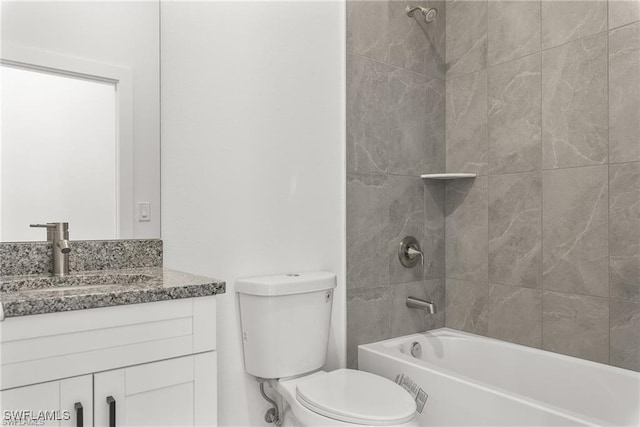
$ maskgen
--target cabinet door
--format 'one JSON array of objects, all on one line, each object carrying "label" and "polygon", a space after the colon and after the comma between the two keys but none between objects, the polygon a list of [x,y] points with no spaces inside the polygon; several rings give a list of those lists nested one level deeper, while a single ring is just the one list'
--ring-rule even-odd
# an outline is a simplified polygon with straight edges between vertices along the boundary
[{"label": "cabinet door", "polygon": [[183,357],[94,374],[95,427],[123,426],[131,427],[140,426],[195,426],[196,411],[199,419],[215,422],[215,401],[213,408],[213,418],[208,414],[212,411],[201,410],[195,411],[196,395],[211,394],[211,389],[203,386],[203,382],[215,382],[215,356],[207,358],[213,361],[213,380],[196,372],[196,366],[202,365],[201,355]]},{"label": "cabinet door", "polygon": [[85,375],[79,377],[71,378],[59,381],[60,385],[60,407],[61,411],[67,411],[71,415],[69,419],[61,421],[61,427],[91,427],[93,424],[93,380],[92,375]]},{"label": "cabinet door", "polygon": [[84,376],[11,389],[0,392],[0,406],[2,410],[3,422],[8,425],[13,421],[17,425],[30,425],[24,422],[26,417],[37,418],[43,422],[35,425],[73,427],[82,426],[91,427],[93,398],[92,393],[92,375]]}]

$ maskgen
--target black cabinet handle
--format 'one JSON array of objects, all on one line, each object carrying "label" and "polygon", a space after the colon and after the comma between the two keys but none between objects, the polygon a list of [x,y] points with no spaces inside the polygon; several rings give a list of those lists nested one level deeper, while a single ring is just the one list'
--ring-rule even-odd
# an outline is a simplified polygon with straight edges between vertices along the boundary
[{"label": "black cabinet handle", "polygon": [[112,397],[114,396],[107,396],[106,401],[109,406],[109,427],[116,427],[116,400]]},{"label": "black cabinet handle", "polygon": [[83,405],[79,402],[74,403],[74,408],[76,412],[76,427],[83,427]]}]

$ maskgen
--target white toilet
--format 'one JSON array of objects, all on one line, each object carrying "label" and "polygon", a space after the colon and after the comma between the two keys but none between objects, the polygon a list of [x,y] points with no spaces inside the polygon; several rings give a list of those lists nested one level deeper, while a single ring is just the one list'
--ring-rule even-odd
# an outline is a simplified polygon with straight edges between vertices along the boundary
[{"label": "white toilet", "polygon": [[256,377],[270,380],[295,418],[293,424],[303,426],[340,426],[357,425],[380,426],[418,426],[415,419],[416,404],[410,394],[390,380],[367,372],[345,369],[328,372],[320,371],[326,360],[333,293],[336,283],[335,275],[327,272],[306,273],[270,276],[237,280],[235,291],[239,293],[244,352],[245,368],[248,373]]}]

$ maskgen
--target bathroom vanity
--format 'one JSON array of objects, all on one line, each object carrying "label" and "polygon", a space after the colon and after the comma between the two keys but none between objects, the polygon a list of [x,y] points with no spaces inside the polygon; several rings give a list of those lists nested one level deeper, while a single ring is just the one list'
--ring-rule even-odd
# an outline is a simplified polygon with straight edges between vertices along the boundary
[{"label": "bathroom vanity", "polygon": [[41,416],[49,419],[41,425],[84,426],[169,425],[216,425],[216,295],[225,292],[224,282],[158,267],[82,272],[61,278],[40,275],[0,276],[0,297],[4,318],[0,323],[0,403],[3,420],[16,420]]},{"label": "bathroom vanity", "polygon": [[[0,234],[0,409],[2,424],[74,426],[191,425],[216,425],[216,296],[226,290],[223,282],[162,268],[162,242],[158,239],[132,239],[138,236],[160,237],[160,2],[54,2],[48,3],[4,2],[0,5],[2,26],[1,54],[3,118],[2,164],[3,176]],[[48,419],[27,420],[40,415]]]}]

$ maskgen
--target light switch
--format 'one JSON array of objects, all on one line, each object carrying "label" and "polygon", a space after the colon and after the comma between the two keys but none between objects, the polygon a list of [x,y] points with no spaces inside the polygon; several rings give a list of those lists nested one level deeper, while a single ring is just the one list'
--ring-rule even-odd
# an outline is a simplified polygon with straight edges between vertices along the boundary
[{"label": "light switch", "polygon": [[150,203],[148,202],[141,202],[139,203],[138,204],[138,221],[141,222],[146,222],[151,220],[150,215]]}]

